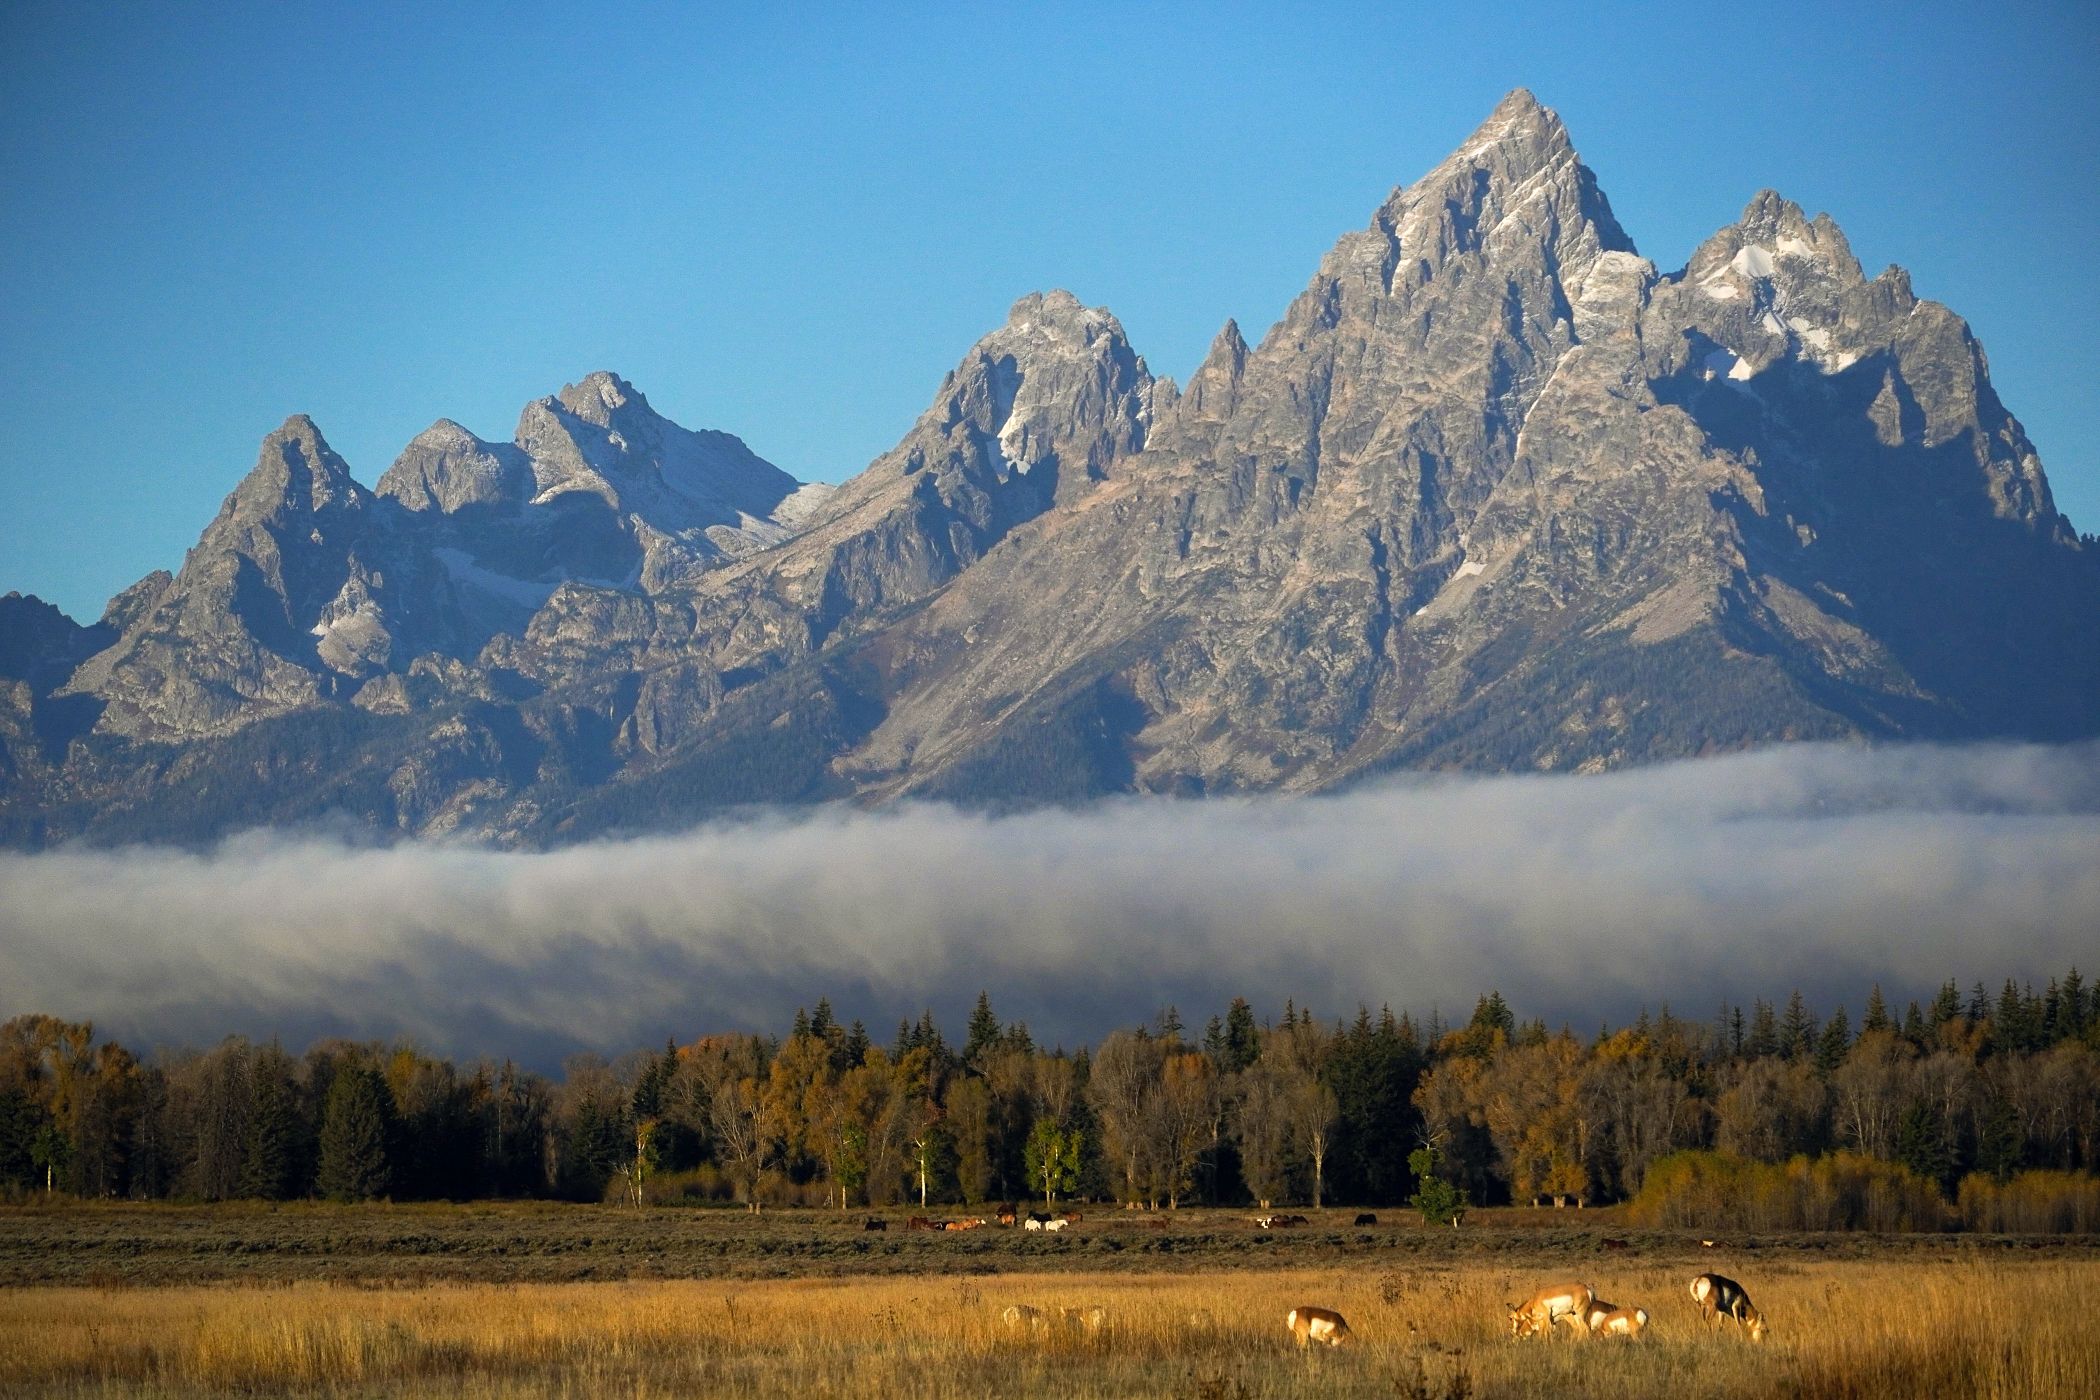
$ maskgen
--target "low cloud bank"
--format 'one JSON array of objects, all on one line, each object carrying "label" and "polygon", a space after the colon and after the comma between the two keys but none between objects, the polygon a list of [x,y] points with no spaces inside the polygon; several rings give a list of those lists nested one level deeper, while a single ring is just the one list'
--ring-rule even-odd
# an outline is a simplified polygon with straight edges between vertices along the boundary
[{"label": "low cloud bank", "polygon": [[295,1049],[319,1034],[404,1037],[444,1054],[512,1056],[545,1068],[576,1048],[617,1052],[725,1029],[776,1030],[821,995],[884,1038],[899,1016],[930,1006],[953,1034],[980,987],[1046,1042],[1089,1040],[1174,1002],[1194,1025],[1239,993],[1272,1015],[1288,996],[1329,1015],[1367,1004],[1463,1017],[1480,991],[1498,987],[1521,1012],[1588,1029],[1668,1000],[1681,1014],[1709,1017],[1722,998],[1780,997],[1798,986],[1818,1005],[1857,1000],[1870,982],[1907,997],[1956,979],[2044,978],[2076,962],[2100,971],[2100,745],[1942,748],[1797,746],[1608,775],[1398,781],[1327,798],[1107,802],[1083,809],[990,816],[925,805],[878,813],[824,810],[533,854],[420,844],[368,850],[317,837],[249,835],[202,855],[159,849],[0,855],[0,1018],[34,1010],[88,1020],[140,1048],[279,1034]]}]

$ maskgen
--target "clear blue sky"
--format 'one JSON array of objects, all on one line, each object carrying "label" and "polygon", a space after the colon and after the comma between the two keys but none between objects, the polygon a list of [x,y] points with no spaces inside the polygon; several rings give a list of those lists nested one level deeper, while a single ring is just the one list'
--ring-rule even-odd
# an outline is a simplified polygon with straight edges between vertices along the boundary
[{"label": "clear blue sky", "polygon": [[1186,377],[1227,315],[1259,336],[1338,236],[1456,145],[1509,87],[1525,84],[1560,112],[1640,248],[1669,270],[1765,185],[1837,218],[1871,273],[1890,261],[1971,320],[2075,523],[2100,529],[2100,276],[2100,19],[2092,3],[1990,5],[1409,5],[534,5],[490,5],[0,5],[0,370],[17,397],[0,422],[0,580],[91,618],[110,594],[153,567],[172,567],[287,413],[307,411],[368,484],[411,436],[441,415],[506,440],[523,403],[601,366],[624,373],[679,422],[733,431],[799,477],[840,480],[897,440],[968,345],[1026,291],[1060,285],[1117,313],[1156,371]]}]

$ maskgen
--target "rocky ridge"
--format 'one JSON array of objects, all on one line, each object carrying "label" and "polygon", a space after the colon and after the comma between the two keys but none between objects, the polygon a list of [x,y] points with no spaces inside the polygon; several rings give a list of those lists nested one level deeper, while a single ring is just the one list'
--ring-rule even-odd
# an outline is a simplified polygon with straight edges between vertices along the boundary
[{"label": "rocky ridge", "polygon": [[2100,552],[2057,513],[2033,447],[1994,393],[1983,352],[1959,316],[1915,295],[1900,268],[1867,278],[1837,227],[1766,190],[1671,274],[1642,259],[1554,113],[1517,91],[1451,156],[1340,239],[1258,346],[1228,322],[1184,390],[1152,375],[1113,316],[1060,291],[1027,297],[959,362],[902,442],[840,488],[804,487],[726,435],[676,426],[619,377],[600,373],[525,407],[512,443],[491,443],[446,420],[421,434],[368,492],[303,417],[284,424],[177,573],[142,580],[89,629],[12,596],[0,610],[1,827],[11,839],[205,837],[246,824],[346,815],[382,830],[536,844],[672,823],[752,803],[929,796],[1002,803],[1119,792],[1312,791],[1401,766],[1584,770],[1806,737],[2078,737],[2100,732]]}]

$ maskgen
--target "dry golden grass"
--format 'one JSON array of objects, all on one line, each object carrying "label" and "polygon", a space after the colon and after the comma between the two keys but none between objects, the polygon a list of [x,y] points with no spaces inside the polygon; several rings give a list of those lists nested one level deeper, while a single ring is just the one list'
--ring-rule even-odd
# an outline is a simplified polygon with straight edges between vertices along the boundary
[{"label": "dry golden grass", "polygon": [[[1741,1278],[1775,1326],[1763,1348],[1704,1328],[1685,1290],[1691,1269],[1605,1260],[1580,1272],[1604,1298],[1650,1311],[1650,1331],[1638,1341],[1509,1341],[1502,1305],[1555,1278],[1498,1263],[1192,1274],[1049,1274],[765,1281],[477,1285],[112,1288],[37,1287],[0,1291],[0,1394],[48,1396],[191,1396],[226,1393],[515,1395],[986,1396],[1592,1395],[1596,1396],[2089,1397],[2100,1393],[2100,1335],[2089,1322],[2100,1262],[2065,1260],[1915,1265],[1849,1261],[1763,1262],[1704,1260]],[[1017,1337],[999,1323],[1000,1310],[1014,1304],[1106,1307],[1111,1327],[1098,1339],[1064,1331]],[[1351,1351],[1298,1353],[1285,1333],[1285,1313],[1300,1302],[1337,1307],[1361,1343]]]}]

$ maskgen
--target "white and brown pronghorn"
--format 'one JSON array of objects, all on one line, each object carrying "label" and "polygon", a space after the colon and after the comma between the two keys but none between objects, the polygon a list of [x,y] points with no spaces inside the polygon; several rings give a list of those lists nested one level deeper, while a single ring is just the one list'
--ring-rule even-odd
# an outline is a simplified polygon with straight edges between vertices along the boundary
[{"label": "white and brown pronghorn", "polygon": [[1069,1330],[1091,1336],[1098,1336],[1106,1330],[1108,1319],[1107,1309],[1100,1306],[1088,1306],[1078,1307],[1060,1306],[1058,1310],[1059,1320]]},{"label": "white and brown pronghorn", "polygon": [[1623,1337],[1630,1339],[1638,1336],[1648,1323],[1648,1315],[1643,1308],[1616,1308],[1599,1318],[1592,1329],[1594,1335]]},{"label": "white and brown pronghorn", "polygon": [[1543,1288],[1522,1305],[1507,1305],[1513,1338],[1521,1338],[1546,1333],[1555,1324],[1566,1321],[1578,1326],[1585,1326],[1585,1315],[1596,1300],[1593,1292],[1586,1284],[1571,1282]]},{"label": "white and brown pronghorn", "polygon": [[1714,1273],[1704,1273],[1694,1278],[1689,1285],[1690,1294],[1705,1316],[1709,1324],[1724,1316],[1745,1330],[1750,1339],[1756,1342],[1764,1341],[1768,1331],[1766,1322],[1741,1285],[1733,1280]]},{"label": "white and brown pronghorn", "polygon": [[1595,1335],[1606,1317],[1618,1310],[1618,1305],[1595,1298],[1582,1310],[1577,1319],[1580,1323],[1585,1333]]},{"label": "white and brown pronghorn", "polygon": [[1287,1325],[1297,1345],[1303,1349],[1317,1342],[1332,1347],[1352,1346],[1354,1337],[1345,1319],[1338,1312],[1324,1307],[1300,1306],[1291,1310],[1287,1317]]},{"label": "white and brown pronghorn", "polygon": [[1040,1333],[1047,1329],[1048,1321],[1041,1310],[1031,1305],[1009,1305],[1001,1314],[1001,1320],[1009,1331]]}]

